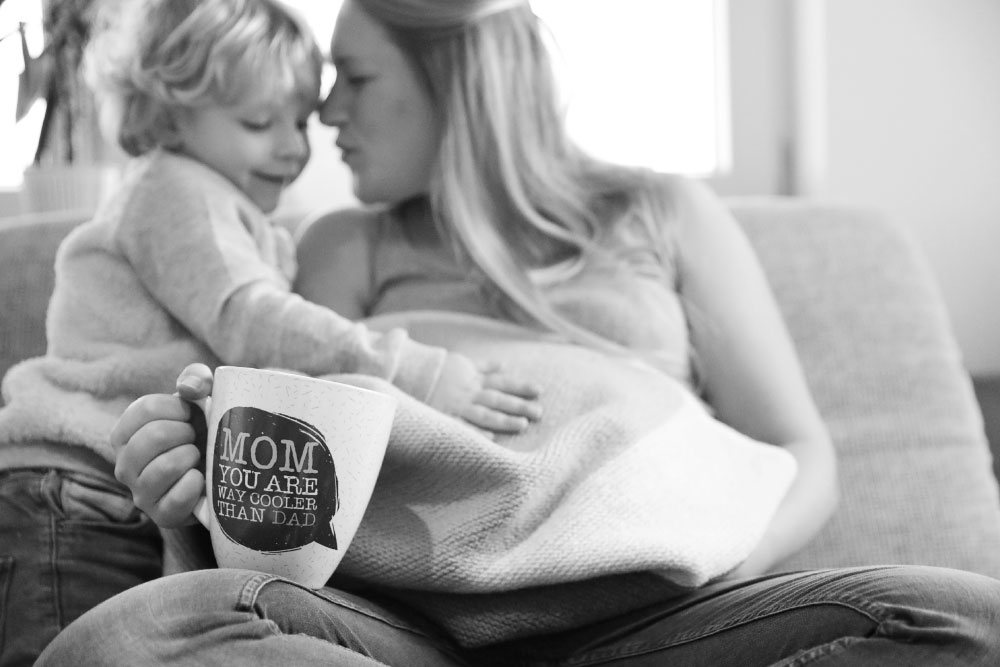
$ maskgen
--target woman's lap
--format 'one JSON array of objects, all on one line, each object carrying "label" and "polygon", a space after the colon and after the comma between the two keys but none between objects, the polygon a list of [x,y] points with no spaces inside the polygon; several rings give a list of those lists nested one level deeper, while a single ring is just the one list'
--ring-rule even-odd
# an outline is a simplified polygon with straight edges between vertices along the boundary
[{"label": "woman's lap", "polygon": [[931,568],[903,567],[838,570],[789,574],[710,586],[692,595],[581,630],[476,650],[459,659],[448,642],[405,613],[330,588],[316,593],[272,577],[238,570],[213,570],[177,575],[132,589],[92,611],[58,638],[39,665],[211,664],[386,665],[645,665],[790,665],[823,664],[936,665],[1000,664],[1000,582],[964,572]]},{"label": "woman's lap", "polygon": [[[93,610],[82,622],[69,627],[42,657],[38,665],[220,665],[274,664],[343,666],[386,664],[445,667],[449,664],[445,642],[435,638],[416,620],[410,620],[386,608],[356,596],[332,589],[313,591],[270,575],[241,570],[214,569],[169,576],[124,593]],[[364,655],[376,656],[381,660],[373,662]]]},{"label": "woman's lap", "polygon": [[31,665],[41,650],[65,626],[92,607],[123,590],[156,577],[162,569],[162,551],[158,528],[133,506],[129,492],[117,482],[97,473],[52,469],[15,469],[0,471],[0,645],[0,666]]},{"label": "woman's lap", "polygon": [[518,648],[524,664],[548,664],[601,665],[644,666],[668,664],[725,666],[838,664],[917,665],[953,665],[1000,664],[1000,581],[960,571],[921,567],[883,567],[801,572],[719,584],[704,588],[691,596],[636,612],[627,617],[536,642],[528,641]]}]

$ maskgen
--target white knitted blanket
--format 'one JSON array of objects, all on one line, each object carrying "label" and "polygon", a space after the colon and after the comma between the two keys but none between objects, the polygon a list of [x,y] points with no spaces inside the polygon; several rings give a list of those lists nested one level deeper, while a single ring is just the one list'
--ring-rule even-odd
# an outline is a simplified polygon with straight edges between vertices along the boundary
[{"label": "white knitted blanket", "polygon": [[[383,469],[365,518],[337,573],[387,588],[437,619],[464,644],[476,645],[587,621],[644,603],[643,599],[702,585],[736,567],[754,548],[796,472],[793,458],[782,449],[754,441],[713,419],[700,402],[681,384],[666,375],[514,326],[471,316],[424,311],[377,319],[372,327],[406,326],[415,339],[466,353],[475,359],[500,361],[511,374],[533,381],[542,389],[543,419],[520,435],[492,440],[371,377],[335,376],[399,396],[400,402]],[[627,582],[629,573],[645,573]]]},{"label": "white knitted blanket", "polygon": [[[419,609],[468,647],[583,625],[688,592],[734,569],[754,548],[795,474],[795,460],[783,449],[753,441],[714,419],[685,386],[667,375],[512,325],[467,315],[422,311],[370,319],[372,329],[406,326],[414,339],[460,351],[479,361],[499,361],[510,374],[539,385],[544,418],[518,436],[488,439],[475,430],[426,406],[379,378],[355,374],[330,377],[398,396],[399,404],[383,468],[364,519],[332,583],[368,586]],[[202,566],[188,531],[165,531],[169,570]]]}]

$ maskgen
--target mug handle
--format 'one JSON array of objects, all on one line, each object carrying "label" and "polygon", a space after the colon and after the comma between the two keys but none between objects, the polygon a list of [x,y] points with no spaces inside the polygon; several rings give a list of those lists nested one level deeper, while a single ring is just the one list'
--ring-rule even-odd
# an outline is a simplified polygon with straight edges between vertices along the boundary
[{"label": "mug handle", "polygon": [[[204,443],[205,451],[199,462],[199,467],[203,473],[207,480],[207,448],[212,445],[208,442],[208,423],[211,405],[211,396],[207,396],[199,400],[183,399],[187,402],[196,406],[201,409],[205,424],[205,434]],[[208,530],[210,528],[212,512],[208,501],[206,488],[192,511],[193,516]]]},{"label": "mug handle", "polygon": [[202,495],[198,501],[192,513],[195,517],[206,529],[210,529],[211,511],[206,494]]}]

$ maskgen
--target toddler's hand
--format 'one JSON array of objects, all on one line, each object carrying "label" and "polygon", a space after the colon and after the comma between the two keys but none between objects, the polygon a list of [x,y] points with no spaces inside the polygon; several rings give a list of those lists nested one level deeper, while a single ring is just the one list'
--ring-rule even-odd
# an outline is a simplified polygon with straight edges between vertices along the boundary
[{"label": "toddler's hand", "polygon": [[539,392],[532,384],[507,377],[496,363],[479,368],[470,358],[460,354],[448,353],[438,382],[428,401],[432,407],[459,418],[488,433],[518,433],[526,429],[530,423],[541,418],[542,409],[537,400]]},{"label": "toddler's hand", "polygon": [[204,365],[194,364],[183,371],[178,379],[178,395],[153,394],[140,397],[127,408],[112,430],[110,440],[116,454],[115,477],[132,490],[134,503],[158,525],[167,528],[177,527],[193,522],[192,511],[205,490],[205,478],[199,467],[202,451],[196,443],[197,435],[194,420],[204,420],[190,402],[210,395],[212,380],[211,371]]}]

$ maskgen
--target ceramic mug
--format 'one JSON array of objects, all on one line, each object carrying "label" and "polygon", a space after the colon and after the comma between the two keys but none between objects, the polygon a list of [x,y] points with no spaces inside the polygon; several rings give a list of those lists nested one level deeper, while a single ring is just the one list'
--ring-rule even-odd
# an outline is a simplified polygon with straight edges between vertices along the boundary
[{"label": "ceramic mug", "polygon": [[323,587],[340,562],[361,521],[374,488],[385,453],[396,406],[395,397],[351,385],[283,372],[221,365],[215,372],[212,395],[203,405],[207,419],[206,494],[195,509],[195,516],[208,528],[219,567],[251,569],[283,576],[312,588]]}]

